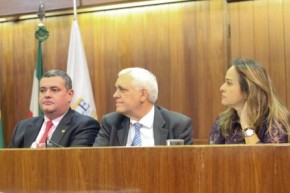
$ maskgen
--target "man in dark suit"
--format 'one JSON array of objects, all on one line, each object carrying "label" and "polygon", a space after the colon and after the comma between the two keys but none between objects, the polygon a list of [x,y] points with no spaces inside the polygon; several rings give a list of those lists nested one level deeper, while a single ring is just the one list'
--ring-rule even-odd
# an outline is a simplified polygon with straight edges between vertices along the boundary
[{"label": "man in dark suit", "polygon": [[110,113],[103,117],[100,131],[95,140],[94,146],[147,146],[166,145],[166,139],[183,139],[185,145],[193,144],[192,125],[192,120],[188,117],[179,113],[173,112],[154,104],[158,97],[158,87],[156,77],[146,69],[136,67],[121,70],[118,75],[118,78],[115,84],[116,88],[116,91],[113,96],[116,103],[116,112]]},{"label": "man in dark suit", "polygon": [[65,72],[57,70],[51,70],[44,74],[40,81],[39,104],[44,115],[20,121],[16,126],[9,146],[11,148],[39,148],[44,147],[48,144],[53,147],[92,146],[100,128],[99,123],[94,119],[88,116],[78,113],[70,108],[70,103],[73,97],[74,93],[71,79]]}]

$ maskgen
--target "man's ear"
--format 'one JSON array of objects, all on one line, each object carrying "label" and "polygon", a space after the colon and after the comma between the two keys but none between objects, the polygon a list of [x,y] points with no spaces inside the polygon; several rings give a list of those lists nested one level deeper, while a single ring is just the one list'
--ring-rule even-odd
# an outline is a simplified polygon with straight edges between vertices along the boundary
[{"label": "man's ear", "polygon": [[69,89],[67,92],[70,98],[69,103],[70,103],[74,95],[74,90],[73,89]]},{"label": "man's ear", "polygon": [[142,103],[148,99],[148,94],[146,89],[142,89],[141,92],[140,100],[141,102]]},{"label": "man's ear", "polygon": [[74,94],[74,90],[72,89],[70,89],[67,91],[69,95],[73,96]]}]

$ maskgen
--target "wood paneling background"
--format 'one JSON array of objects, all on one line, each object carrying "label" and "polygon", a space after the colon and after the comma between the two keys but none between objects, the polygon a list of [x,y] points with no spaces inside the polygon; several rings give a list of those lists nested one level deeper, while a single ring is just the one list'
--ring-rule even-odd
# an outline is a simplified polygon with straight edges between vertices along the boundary
[{"label": "wood paneling background", "polygon": [[[138,66],[146,68],[151,71],[158,77],[160,95],[157,103],[171,110],[180,112],[192,118],[195,142],[206,142],[214,119],[223,109],[220,100],[219,87],[223,82],[229,59],[237,57],[250,57],[255,58],[263,63],[269,71],[279,94],[284,102],[290,107],[290,101],[286,99],[290,94],[289,84],[290,66],[290,23],[289,19],[290,7],[290,0],[266,0],[228,3],[224,0],[205,0],[180,3],[113,10],[79,14],[78,19],[88,62],[99,121],[104,114],[114,111],[114,102],[112,98],[115,89],[114,85],[119,69],[131,66]],[[8,143],[16,122],[27,117],[28,113],[31,92],[33,71],[35,65],[37,44],[34,33],[37,28],[38,20],[31,19],[14,22],[0,23],[0,91],[2,115],[6,146]],[[69,39],[73,17],[70,15],[46,18],[46,26],[50,33],[49,39],[43,45],[44,70],[55,69],[66,70]]]},{"label": "wood paneling background", "polygon": [[288,109],[290,109],[290,51],[290,0],[260,0],[258,1],[251,1],[229,4],[229,16],[231,28],[231,58],[242,57],[254,58],[261,62],[267,69],[270,75],[278,93],[283,102],[287,105]]}]

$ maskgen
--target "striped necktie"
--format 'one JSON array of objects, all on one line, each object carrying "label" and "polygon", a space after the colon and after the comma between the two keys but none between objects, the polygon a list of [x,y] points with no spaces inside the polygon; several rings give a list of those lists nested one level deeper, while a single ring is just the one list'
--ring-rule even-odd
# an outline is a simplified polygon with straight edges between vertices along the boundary
[{"label": "striped necktie", "polygon": [[141,124],[137,122],[138,123],[133,124],[133,125],[135,129],[135,135],[132,142],[131,146],[141,146],[141,136],[140,129],[142,128],[142,124]]}]

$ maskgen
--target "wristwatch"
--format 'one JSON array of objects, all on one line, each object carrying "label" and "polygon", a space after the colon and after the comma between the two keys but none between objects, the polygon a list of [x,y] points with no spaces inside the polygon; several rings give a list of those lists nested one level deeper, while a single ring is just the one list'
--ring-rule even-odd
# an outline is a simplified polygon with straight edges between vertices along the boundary
[{"label": "wristwatch", "polygon": [[255,134],[255,130],[251,128],[246,128],[243,132],[243,133],[245,137],[250,137],[254,135]]}]

